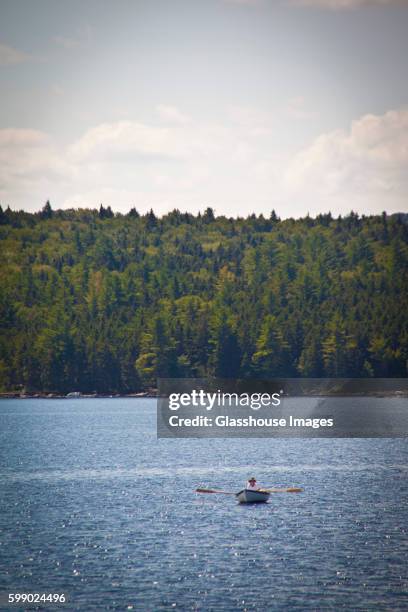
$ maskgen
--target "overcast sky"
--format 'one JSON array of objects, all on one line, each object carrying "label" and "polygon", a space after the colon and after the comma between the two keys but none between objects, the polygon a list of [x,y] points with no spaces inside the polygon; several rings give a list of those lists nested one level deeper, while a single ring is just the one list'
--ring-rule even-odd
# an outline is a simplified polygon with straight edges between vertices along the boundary
[{"label": "overcast sky", "polygon": [[17,209],[38,210],[48,198],[54,208],[110,206],[116,211],[126,212],[135,205],[141,213],[152,207],[159,215],[175,208],[195,212],[212,205],[218,214],[245,216],[252,212],[268,214],[274,207],[282,218],[330,211],[334,214],[408,211],[408,0],[39,0],[0,0],[0,204]]}]

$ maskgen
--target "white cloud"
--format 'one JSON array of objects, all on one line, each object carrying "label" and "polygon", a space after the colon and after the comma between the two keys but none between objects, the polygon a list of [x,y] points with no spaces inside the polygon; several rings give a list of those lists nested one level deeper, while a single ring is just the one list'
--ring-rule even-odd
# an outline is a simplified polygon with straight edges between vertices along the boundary
[{"label": "white cloud", "polygon": [[49,155],[51,148],[50,138],[44,133],[39,131],[28,129],[4,129],[0,131],[0,188],[2,188],[7,184],[19,183],[20,179],[24,179],[34,175],[41,170],[49,171],[51,159]]},{"label": "white cloud", "polygon": [[38,209],[38,203],[46,199],[51,190],[55,189],[56,184],[60,185],[76,179],[75,168],[71,167],[58,151],[49,136],[43,132],[30,129],[1,129],[0,134],[0,197],[2,202],[13,206],[17,203],[25,208],[32,206]]},{"label": "white cloud", "polygon": [[21,51],[4,44],[0,44],[0,65],[4,66],[9,65],[13,65],[29,61],[32,59],[32,57]]},{"label": "white cloud", "polygon": [[35,147],[48,142],[49,138],[47,134],[38,130],[28,129],[23,129],[9,128],[0,130],[0,150],[6,147],[12,148],[21,146],[28,147]]},{"label": "white cloud", "polygon": [[139,163],[190,162],[197,158],[206,158],[211,159],[229,146],[234,150],[235,144],[231,144],[231,134],[224,126],[217,124],[202,124],[195,122],[162,127],[154,126],[134,121],[119,121],[100,124],[86,131],[83,136],[71,145],[68,150],[69,159],[74,163],[102,163],[115,162],[135,165]]},{"label": "white cloud", "polygon": [[364,205],[380,211],[384,209],[406,209],[408,192],[408,109],[390,110],[382,115],[367,114],[352,122],[349,130],[337,130],[320,135],[311,145],[296,155],[289,163],[284,176],[285,188],[292,198],[303,194],[312,204],[336,210],[340,207],[364,209]]},{"label": "white cloud", "polygon": [[79,162],[101,160],[106,161],[132,159],[136,161],[158,158],[176,158],[185,154],[185,150],[181,142],[177,142],[177,138],[174,138],[174,130],[150,126],[136,122],[128,121],[121,121],[101,124],[88,130],[81,138],[70,147],[69,153],[73,160]]},{"label": "white cloud", "polygon": [[408,0],[289,0],[290,4],[303,7],[313,7],[332,10],[343,10],[354,9],[362,7],[383,6],[399,5],[404,6],[408,6]]},{"label": "white cloud", "polygon": [[164,105],[160,104],[156,108],[158,114],[161,120],[168,123],[181,125],[185,125],[191,122],[191,118],[187,115],[181,112],[177,107],[173,106]]}]

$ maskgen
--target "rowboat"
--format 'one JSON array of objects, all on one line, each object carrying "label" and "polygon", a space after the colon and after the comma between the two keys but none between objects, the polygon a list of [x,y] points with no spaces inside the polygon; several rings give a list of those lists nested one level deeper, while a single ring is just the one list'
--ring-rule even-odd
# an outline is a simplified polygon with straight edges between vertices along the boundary
[{"label": "rowboat", "polygon": [[244,489],[239,492],[235,494],[240,504],[241,503],[265,503],[270,497],[270,493],[266,491]]}]

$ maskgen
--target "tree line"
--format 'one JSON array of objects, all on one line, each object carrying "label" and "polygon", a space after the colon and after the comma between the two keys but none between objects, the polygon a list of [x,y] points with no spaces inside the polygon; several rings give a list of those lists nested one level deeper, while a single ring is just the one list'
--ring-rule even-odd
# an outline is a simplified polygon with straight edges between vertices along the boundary
[{"label": "tree line", "polygon": [[113,213],[112,208],[54,210],[48,202],[38,214],[0,208],[0,389],[67,393],[73,391],[108,393],[134,392],[155,385],[156,377],[188,377],[215,376],[227,378],[316,377],[407,377],[408,345],[408,226],[406,214],[361,217],[354,213],[334,219],[330,214],[281,221],[273,211],[269,217],[254,214],[242,219],[215,215],[211,207],[198,216],[175,210],[160,218],[152,211],[142,215],[133,207],[127,215]]}]

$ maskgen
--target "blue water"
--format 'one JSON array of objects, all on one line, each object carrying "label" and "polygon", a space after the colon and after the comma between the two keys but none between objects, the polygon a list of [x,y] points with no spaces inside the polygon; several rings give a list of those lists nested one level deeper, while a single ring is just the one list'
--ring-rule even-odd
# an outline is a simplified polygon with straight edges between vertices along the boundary
[{"label": "blue water", "polygon": [[[63,592],[70,598],[65,610],[332,610],[408,610],[408,541],[407,536],[408,444],[406,439],[270,439],[156,440],[155,400],[109,399],[72,400],[5,400],[0,402],[0,592]],[[216,486],[236,491],[252,473],[265,485],[295,485],[305,487],[303,494],[275,494],[267,505],[239,506],[233,497],[194,494],[196,486]]]}]

